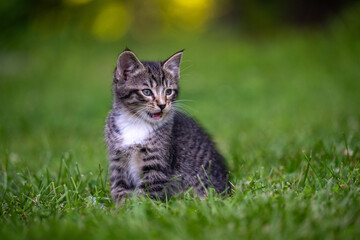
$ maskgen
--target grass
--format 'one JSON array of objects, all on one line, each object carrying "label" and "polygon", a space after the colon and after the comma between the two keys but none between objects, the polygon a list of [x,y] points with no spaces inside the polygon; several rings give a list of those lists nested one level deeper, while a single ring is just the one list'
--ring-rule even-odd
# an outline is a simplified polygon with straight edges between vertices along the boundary
[{"label": "grass", "polygon": [[3,48],[0,70],[0,157],[1,161],[0,186],[1,209],[0,214],[0,239],[62,239],[66,238],[87,239],[279,239],[357,239],[360,233],[360,137],[359,133],[360,115],[360,77],[358,32],[339,20],[321,33],[288,33],[260,41],[230,34],[210,34],[206,37],[173,39],[145,43],[133,41],[126,42],[142,59],[162,59],[186,46],[182,68],[181,99],[191,99],[189,111],[211,134],[225,157],[231,173],[231,181],[234,185],[232,195],[224,199],[210,191],[207,200],[200,200],[187,193],[164,202],[152,201],[143,197],[133,199],[120,208],[114,207],[109,194],[106,153],[103,138],[103,126],[111,101],[111,77],[117,55],[126,43],[106,44],[60,34],[39,37],[36,41],[25,35],[19,46]]}]

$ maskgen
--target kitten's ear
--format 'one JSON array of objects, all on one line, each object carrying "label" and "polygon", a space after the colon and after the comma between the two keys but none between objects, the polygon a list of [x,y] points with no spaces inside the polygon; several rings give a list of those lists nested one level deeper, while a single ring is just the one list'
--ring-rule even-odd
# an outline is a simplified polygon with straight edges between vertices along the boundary
[{"label": "kitten's ear", "polygon": [[180,76],[180,66],[182,55],[184,50],[182,50],[174,54],[166,60],[164,61],[162,65],[164,70],[166,71],[178,79]]},{"label": "kitten's ear", "polygon": [[118,58],[116,72],[115,71],[115,76],[116,80],[120,80],[121,79],[125,81],[130,77],[133,76],[146,69],[145,68],[142,63],[141,63],[133,52],[129,50],[125,50],[120,54]]}]

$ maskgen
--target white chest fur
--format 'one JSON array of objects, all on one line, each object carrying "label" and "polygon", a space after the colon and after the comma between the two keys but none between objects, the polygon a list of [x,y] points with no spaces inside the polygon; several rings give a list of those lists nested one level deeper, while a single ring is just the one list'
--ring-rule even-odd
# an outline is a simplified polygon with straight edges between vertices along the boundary
[{"label": "white chest fur", "polygon": [[120,130],[122,141],[122,146],[125,147],[135,144],[138,144],[143,142],[149,135],[149,134],[153,132],[153,126],[140,119],[136,119],[133,117],[122,114],[116,120],[116,124],[117,126]]},{"label": "white chest fur", "polygon": [[[130,147],[132,145],[136,144],[140,144],[149,137],[149,136],[154,130],[153,126],[140,119],[135,119],[135,118],[125,114],[122,114],[116,118],[116,124],[120,131],[120,135],[121,141],[120,145],[124,148]],[[128,163],[128,169],[131,179],[135,185],[141,184],[140,171],[142,164],[142,160],[138,151],[136,150],[132,150],[129,156]]]}]

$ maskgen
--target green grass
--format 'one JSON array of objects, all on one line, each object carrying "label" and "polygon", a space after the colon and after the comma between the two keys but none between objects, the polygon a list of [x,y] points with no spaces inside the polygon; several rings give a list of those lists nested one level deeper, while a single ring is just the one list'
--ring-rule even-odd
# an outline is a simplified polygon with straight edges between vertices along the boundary
[{"label": "green grass", "polygon": [[[210,34],[205,37],[173,39],[145,43],[129,41],[113,44],[104,44],[81,38],[73,38],[63,34],[40,36],[35,40],[25,36],[20,45],[2,50],[2,63],[0,67],[0,156],[1,163],[0,184],[0,239],[141,239],[356,239],[360,234],[360,137],[359,133],[360,117],[360,47],[356,28],[338,21],[322,33],[288,33],[259,41],[227,33]],[[129,201],[122,207],[116,208],[110,199],[107,172],[107,159],[103,137],[103,127],[111,100],[111,77],[117,56],[126,44],[143,59],[162,59],[185,47],[181,84],[181,99],[191,99],[189,111],[211,134],[225,157],[231,173],[231,181],[234,185],[232,195],[224,199],[210,191],[207,200],[199,200],[188,193],[161,203],[143,197]]]}]

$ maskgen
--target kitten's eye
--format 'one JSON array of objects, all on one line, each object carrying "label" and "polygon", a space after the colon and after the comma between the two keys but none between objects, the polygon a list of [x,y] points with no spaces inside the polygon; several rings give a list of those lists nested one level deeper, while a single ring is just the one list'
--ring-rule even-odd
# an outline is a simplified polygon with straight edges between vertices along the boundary
[{"label": "kitten's eye", "polygon": [[142,90],[142,93],[146,96],[152,96],[153,95],[151,90],[149,89],[146,89]]},{"label": "kitten's eye", "polygon": [[166,95],[171,95],[172,93],[172,89],[167,89],[166,91]]}]

